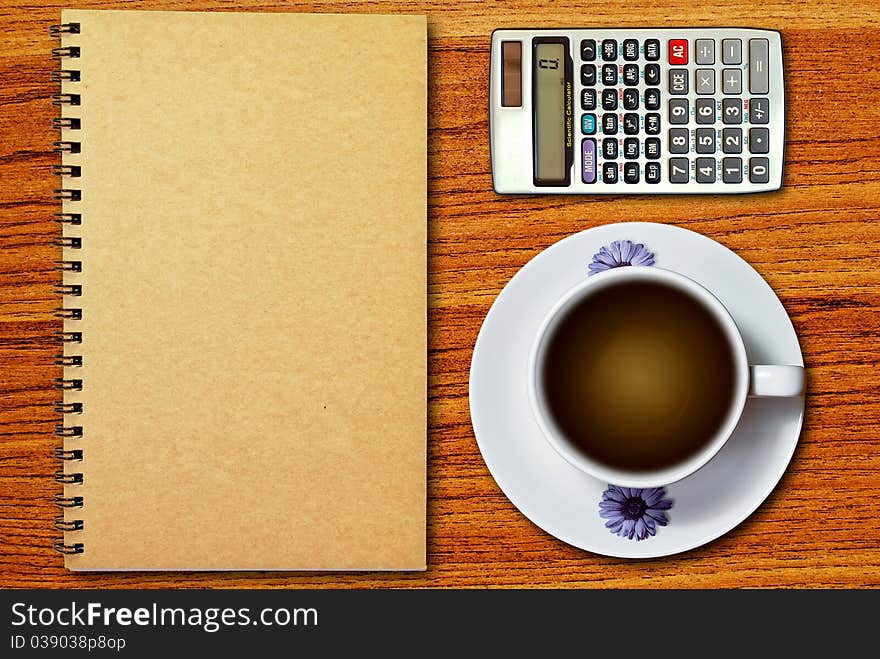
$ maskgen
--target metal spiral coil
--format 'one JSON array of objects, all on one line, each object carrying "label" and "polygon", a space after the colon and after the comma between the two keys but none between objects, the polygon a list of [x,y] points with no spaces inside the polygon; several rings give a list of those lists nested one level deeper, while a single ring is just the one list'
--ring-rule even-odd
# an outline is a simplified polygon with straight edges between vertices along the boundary
[{"label": "metal spiral coil", "polygon": [[64,34],[80,34],[80,24],[75,22],[70,23],[56,24],[50,26],[50,37],[59,37]]},{"label": "metal spiral coil", "polygon": [[79,496],[67,497],[60,493],[54,494],[54,502],[56,506],[63,508],[81,508],[83,505],[83,497]]},{"label": "metal spiral coil", "polygon": [[63,531],[75,531],[83,529],[84,523],[82,519],[66,520],[63,515],[59,515],[54,518],[54,525],[56,529]]},{"label": "metal spiral coil", "polygon": [[[61,416],[60,422],[54,426],[54,435],[67,439],[81,438],[84,434],[82,425],[71,423],[66,415],[81,415],[84,411],[82,402],[61,399],[53,403],[53,412]],[[75,108],[82,104],[80,93],[73,93],[66,87],[67,83],[80,83],[81,72],[70,67],[52,72],[52,82],[64,83],[65,87],[51,97],[51,103],[66,113],[73,112],[62,108]],[[53,316],[64,321],[65,327],[54,335],[55,340],[62,348],[67,344],[81,344],[83,339],[82,331],[72,331],[68,323],[82,321],[83,313],[82,306],[68,306],[63,303],[53,310]],[[62,185],[52,193],[54,200],[65,205],[82,200],[82,190]],[[65,464],[84,460],[82,448],[54,447],[53,457]],[[68,519],[63,512],[54,518],[54,528],[65,533],[83,531],[83,519]],[[54,286],[54,293],[64,299],[68,297],[83,297],[83,288],[80,282],[65,281]],[[81,46],[65,44],[51,50],[51,58],[57,61],[81,58]],[[81,165],[62,162],[52,166],[52,173],[64,179],[81,178],[82,171]],[[54,480],[65,486],[75,486],[83,484],[83,473],[60,469],[54,473]],[[54,388],[63,393],[83,391],[83,379],[61,377],[54,380]],[[69,542],[67,535],[54,541],[53,548],[63,554],[80,554],[85,550],[82,542]],[[67,131],[81,130],[81,118],[72,116],[53,117],[52,123],[53,129]],[[82,143],[68,138],[53,142],[53,150],[60,154],[81,154]],[[62,235],[51,241],[53,245],[64,250],[82,250],[82,237]],[[82,260],[69,260],[66,253],[54,266],[66,276],[68,273],[76,275],[82,272]],[[54,494],[54,503],[63,509],[83,507],[82,496],[68,496],[68,492]],[[54,356],[54,364],[63,367],[83,367],[83,355],[67,355],[63,350]],[[61,225],[76,226],[82,225],[82,215],[64,208],[53,216]],[[51,37],[80,34],[80,23],[63,23],[50,27]]]},{"label": "metal spiral coil", "polygon": [[58,332],[55,334],[55,338],[58,343],[75,343],[79,344],[82,343],[82,332]]},{"label": "metal spiral coil", "polygon": [[63,539],[56,539],[53,543],[53,548],[60,553],[65,554],[80,554],[84,552],[84,547],[83,543],[78,543],[66,544]]},{"label": "metal spiral coil", "polygon": [[72,82],[81,82],[80,71],[76,70],[60,70],[51,72],[51,82],[61,82],[65,81]]}]

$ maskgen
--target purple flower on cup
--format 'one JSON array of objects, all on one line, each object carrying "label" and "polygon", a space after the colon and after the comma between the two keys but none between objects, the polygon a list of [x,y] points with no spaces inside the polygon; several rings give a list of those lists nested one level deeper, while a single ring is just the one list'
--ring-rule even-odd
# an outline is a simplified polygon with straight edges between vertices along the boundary
[{"label": "purple flower on cup", "polygon": [[589,275],[619,267],[630,266],[654,266],[654,253],[647,249],[644,244],[633,242],[629,240],[616,240],[609,245],[603,247],[592,257],[592,261],[589,265]]},{"label": "purple flower on cup", "polygon": [[668,525],[668,517],[663,511],[668,510],[673,506],[673,500],[666,498],[666,488],[629,488],[609,485],[603,494],[599,505],[600,517],[607,520],[605,525],[611,532],[628,539],[640,541],[656,534],[658,526]]}]

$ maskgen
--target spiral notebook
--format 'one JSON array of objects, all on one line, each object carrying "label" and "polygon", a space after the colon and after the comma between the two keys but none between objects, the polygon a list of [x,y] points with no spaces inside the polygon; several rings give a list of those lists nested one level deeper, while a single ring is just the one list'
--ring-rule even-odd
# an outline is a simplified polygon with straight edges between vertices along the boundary
[{"label": "spiral notebook", "polygon": [[63,233],[60,378],[60,462],[56,546],[72,570],[182,570],[271,569],[419,570],[425,567],[426,324],[426,20],[419,16],[93,11],[65,10],[53,32],[56,44],[61,165],[57,167]]}]

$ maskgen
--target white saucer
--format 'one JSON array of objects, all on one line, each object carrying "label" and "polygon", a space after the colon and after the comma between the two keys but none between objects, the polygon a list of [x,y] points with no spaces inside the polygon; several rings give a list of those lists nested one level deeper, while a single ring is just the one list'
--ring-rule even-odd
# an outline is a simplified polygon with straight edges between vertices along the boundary
[{"label": "white saucer", "polygon": [[674,499],[667,526],[658,527],[656,535],[638,542],[612,534],[599,516],[599,501],[608,484],[588,476],[566,462],[545,440],[532,414],[527,393],[528,356],[542,318],[564,292],[586,277],[594,254],[617,239],[643,243],[654,255],[656,266],[682,273],[705,286],[724,303],[742,332],[750,364],[804,364],[792,322],[771,288],[755,270],[733,252],[705,236],[675,226],[647,223],[621,223],[596,227],[561,240],[531,260],[506,285],[487,314],[476,343],[470,373],[470,412],[479,448],[495,481],[515,506],[538,527],[571,545],[604,555],[628,558],[651,558],[683,552],[716,539],[742,522],[766,499],[784,473],[797,444],[803,420],[804,398],[749,399],[737,430],[718,455],[698,472],[667,487],[668,497]]}]

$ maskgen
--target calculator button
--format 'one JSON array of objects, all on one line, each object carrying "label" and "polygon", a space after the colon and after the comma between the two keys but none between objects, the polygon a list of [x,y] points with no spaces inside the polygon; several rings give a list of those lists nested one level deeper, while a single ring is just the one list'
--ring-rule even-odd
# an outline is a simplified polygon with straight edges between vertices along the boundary
[{"label": "calculator button", "polygon": [[711,95],[715,93],[715,88],[714,69],[696,69],[694,74],[695,84],[697,94],[704,95]]},{"label": "calculator button", "polygon": [[755,154],[765,154],[769,153],[769,129],[765,128],[751,128],[749,131],[749,152]]},{"label": "calculator button", "polygon": [[646,88],[644,101],[646,110],[660,110],[660,92],[659,88]]},{"label": "calculator button", "polygon": [[657,64],[647,64],[644,68],[644,79],[646,85],[654,86],[660,84],[660,66]]},{"label": "calculator button", "polygon": [[722,179],[724,183],[742,183],[742,162],[741,158],[735,157],[728,157],[723,159],[722,164]]},{"label": "calculator button", "polygon": [[602,80],[605,85],[616,85],[618,81],[618,70],[617,65],[611,64],[605,64],[602,68]]},{"label": "calculator button", "polygon": [[696,163],[696,179],[698,183],[706,184],[709,183],[714,183],[716,179],[716,160],[713,158],[697,158]]},{"label": "calculator button", "polygon": [[669,152],[673,154],[685,154],[689,152],[689,131],[685,128],[673,128],[669,130]]},{"label": "calculator button", "polygon": [[618,158],[618,142],[616,138],[604,138],[602,146],[602,154],[604,159],[611,160]]},{"label": "calculator button", "polygon": [[647,61],[659,61],[660,57],[660,41],[656,39],[646,39],[644,45],[644,56]]},{"label": "calculator button", "polygon": [[595,114],[583,114],[582,117],[582,133],[586,135],[590,135],[595,134],[596,130],[596,118]]},{"label": "calculator button", "polygon": [[722,42],[722,63],[726,65],[738,65],[742,63],[742,41],[739,39],[724,39]]},{"label": "calculator button", "polygon": [[585,86],[592,86],[596,84],[596,66],[592,64],[585,64],[581,66],[581,84]]},{"label": "calculator button", "polygon": [[650,135],[658,135],[660,132],[660,115],[656,113],[649,113],[645,115],[645,132]]},{"label": "calculator button", "polygon": [[618,94],[617,89],[604,89],[602,92],[602,106],[604,110],[616,110],[618,107]]},{"label": "calculator button", "polygon": [[669,158],[669,183],[680,184],[688,183],[689,179],[689,162],[687,158]]},{"label": "calculator button", "polygon": [[680,125],[687,124],[689,120],[689,104],[688,99],[684,98],[680,99],[676,98],[669,100],[668,106],[669,122],[674,125]]},{"label": "calculator button", "polygon": [[762,158],[750,158],[749,163],[749,179],[751,183],[769,183],[769,159],[761,157]]},{"label": "calculator button", "polygon": [[618,130],[618,118],[616,114],[612,113],[607,113],[603,115],[603,133],[611,135],[617,134]]},{"label": "calculator button", "polygon": [[714,98],[697,98],[695,102],[696,114],[696,122],[699,124],[714,124],[716,117],[716,103]]},{"label": "calculator button", "polygon": [[611,162],[607,162],[603,164],[602,174],[603,174],[603,183],[613,184],[618,182],[618,168],[617,163]]},{"label": "calculator button", "polygon": [[660,163],[656,162],[649,162],[645,164],[645,179],[647,183],[652,184],[660,183],[661,178],[661,172]]},{"label": "calculator button", "polygon": [[659,138],[645,138],[645,157],[649,159],[655,160],[660,158],[661,143]]},{"label": "calculator button", "polygon": [[722,73],[723,89],[723,93],[727,95],[738,95],[742,93],[742,69],[723,69]]},{"label": "calculator button", "polygon": [[626,64],[623,68],[623,80],[625,85],[630,86],[635,86],[639,84],[639,68],[637,64]]},{"label": "calculator button", "polygon": [[753,124],[765,124],[769,123],[770,115],[769,99],[765,98],[751,98],[749,101],[749,121]]},{"label": "calculator button", "polygon": [[595,89],[589,88],[582,89],[581,98],[581,106],[583,110],[595,110],[597,105],[597,93]]},{"label": "calculator button", "polygon": [[638,159],[639,155],[639,140],[636,138],[624,138],[623,152],[625,159]]},{"label": "calculator button", "polygon": [[623,56],[624,60],[631,61],[637,61],[639,58],[639,42],[635,39],[625,39],[622,44]]},{"label": "calculator button", "polygon": [[713,65],[715,62],[715,43],[714,39],[697,39],[695,42],[695,60],[697,65]]},{"label": "calculator button", "polygon": [[638,113],[625,113],[623,119],[624,133],[628,135],[638,135],[640,128],[640,121]]},{"label": "calculator button", "polygon": [[623,105],[625,110],[637,110],[639,107],[639,90],[628,88],[623,90]]},{"label": "calculator button", "polygon": [[688,92],[688,71],[685,69],[669,69],[669,93],[673,95],[686,95]]},{"label": "calculator button", "polygon": [[592,39],[585,39],[580,41],[580,52],[582,61],[594,61],[596,58],[596,41]]},{"label": "calculator button", "polygon": [[634,184],[639,182],[640,177],[639,164],[632,162],[624,163],[624,181],[629,184]]},{"label": "calculator button", "polygon": [[742,130],[739,128],[724,128],[722,132],[722,149],[725,154],[737,154],[742,153]]},{"label": "calculator button", "polygon": [[590,184],[596,182],[596,140],[591,138],[582,139],[582,179],[584,183]]},{"label": "calculator button", "polygon": [[688,39],[670,39],[668,46],[668,57],[670,65],[684,65],[688,63]]},{"label": "calculator button", "polygon": [[699,128],[695,130],[696,152],[700,154],[714,154],[716,149],[716,136],[715,129],[711,128]]},{"label": "calculator button", "polygon": [[769,41],[766,39],[750,39],[749,44],[749,91],[754,94],[765,94],[769,93]]},{"label": "calculator button", "polygon": [[611,39],[607,39],[602,41],[602,59],[605,61],[614,61],[617,57],[617,44],[616,40]]},{"label": "calculator button", "polygon": [[722,119],[724,124],[740,124],[742,121],[742,102],[740,98],[724,98],[722,101]]}]

